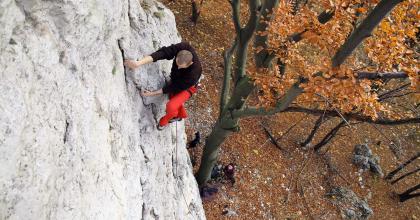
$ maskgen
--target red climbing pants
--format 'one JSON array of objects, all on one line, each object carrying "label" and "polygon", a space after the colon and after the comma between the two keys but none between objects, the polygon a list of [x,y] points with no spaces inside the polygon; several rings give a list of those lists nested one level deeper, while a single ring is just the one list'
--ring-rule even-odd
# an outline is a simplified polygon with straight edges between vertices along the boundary
[{"label": "red climbing pants", "polygon": [[193,94],[197,92],[197,90],[196,86],[193,86],[188,89],[180,92],[176,94],[170,94],[170,98],[168,103],[166,105],[166,115],[161,118],[159,122],[160,127],[161,126],[166,126],[172,118],[187,118],[187,113],[184,107],[184,104],[192,95]]}]

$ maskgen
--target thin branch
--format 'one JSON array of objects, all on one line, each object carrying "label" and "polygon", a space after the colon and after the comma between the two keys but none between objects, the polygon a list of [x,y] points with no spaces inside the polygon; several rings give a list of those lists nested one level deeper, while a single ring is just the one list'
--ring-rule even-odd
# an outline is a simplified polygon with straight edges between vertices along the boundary
[{"label": "thin branch", "polygon": [[354,50],[364,39],[371,35],[371,33],[373,30],[380,22],[398,3],[402,2],[402,0],[381,0],[363,21],[353,32],[345,42],[340,48],[332,59],[332,66],[337,67],[341,65],[344,61]]},{"label": "thin branch", "polygon": [[[334,107],[333,107],[334,109],[343,120],[347,125],[351,126],[350,124],[344,116]],[[328,100],[329,99],[319,94],[315,94],[321,97],[331,106],[333,106],[332,103]]]},{"label": "thin branch", "polygon": [[[322,12],[318,15],[318,21],[322,24],[324,24],[331,20],[333,18],[335,11],[333,10],[326,10]],[[289,41],[296,42],[298,42],[303,39],[303,37],[302,35],[308,31],[310,31],[306,29],[302,31],[292,34],[289,36],[288,37]]]},{"label": "thin branch", "polygon": [[[282,133],[276,140],[277,142],[281,140],[295,127],[306,118],[306,115],[301,118],[291,126],[284,132],[282,132]],[[268,141],[267,139],[263,144],[262,146],[264,146]]]},{"label": "thin branch", "polygon": [[387,96],[398,92],[401,91],[407,87],[411,85],[411,83],[407,83],[405,84],[404,84],[396,88],[386,92],[382,94],[378,95],[378,99],[380,100],[382,98]]},{"label": "thin branch", "polygon": [[[369,117],[353,113],[347,113],[343,114],[343,116],[348,119],[359,121],[376,124],[387,125],[396,125],[407,124],[420,123],[420,118],[416,117],[417,118],[410,118],[394,120],[390,119],[382,119],[374,120]],[[289,107],[283,111],[286,112],[299,112],[311,114],[316,115],[320,115],[324,114],[324,110],[318,109],[312,109],[301,107]],[[327,110],[325,113],[326,116],[339,117],[340,117],[336,111]]]},{"label": "thin branch", "polygon": [[420,167],[416,169],[403,175],[400,177],[392,181],[391,184],[394,184],[403,179],[406,177],[418,172],[419,170],[420,172]]},{"label": "thin branch", "polygon": [[268,136],[270,141],[278,148],[282,151],[286,153],[288,153],[285,149],[280,146],[280,145],[268,129],[264,124],[260,122],[260,123],[263,128],[265,132]]},{"label": "thin branch", "polygon": [[412,94],[417,94],[420,92],[407,92],[405,93],[392,96],[388,96],[384,98],[380,99],[380,101],[383,101],[387,99],[402,97]]},{"label": "thin branch", "polygon": [[420,158],[420,152],[417,152],[417,154],[413,156],[413,157],[406,161],[388,174],[385,178],[387,180],[391,180],[393,177],[394,176],[401,170],[409,164],[416,160],[419,156]]},{"label": "thin branch", "polygon": [[334,16],[335,12],[334,10],[330,10],[328,9],[324,11],[318,15],[318,21],[322,24],[324,24],[331,20],[332,17]]},{"label": "thin branch", "polygon": [[[386,139],[387,139],[391,146],[391,144],[393,144],[400,149],[401,149],[401,147],[399,143],[390,139],[388,136],[384,134],[384,132],[375,125],[373,124],[369,124],[376,130],[377,130],[380,135]],[[396,157],[398,158],[397,154]]]}]

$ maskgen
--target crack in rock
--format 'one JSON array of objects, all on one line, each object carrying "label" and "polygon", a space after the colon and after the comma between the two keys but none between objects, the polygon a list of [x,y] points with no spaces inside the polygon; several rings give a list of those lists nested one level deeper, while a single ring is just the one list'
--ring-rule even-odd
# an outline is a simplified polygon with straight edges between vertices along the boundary
[{"label": "crack in rock", "polygon": [[[119,49],[121,52],[122,61],[124,62],[125,58],[125,53],[123,47],[123,42],[122,44],[123,38],[121,38],[117,40],[118,45]],[[128,84],[127,75],[127,69],[123,64],[124,73],[124,77],[126,84]]]},{"label": "crack in rock", "polygon": [[66,118],[65,122],[66,126],[65,124],[65,129],[64,133],[63,142],[64,144],[67,143],[68,138],[69,134],[69,128],[70,124]]}]

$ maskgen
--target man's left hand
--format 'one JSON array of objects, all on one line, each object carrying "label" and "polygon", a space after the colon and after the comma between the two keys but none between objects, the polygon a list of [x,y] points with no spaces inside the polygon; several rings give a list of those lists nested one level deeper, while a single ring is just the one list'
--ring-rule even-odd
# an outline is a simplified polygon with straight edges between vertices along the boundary
[{"label": "man's left hand", "polygon": [[162,89],[155,91],[141,90],[140,94],[142,95],[140,96],[146,97],[153,96],[157,95],[162,94]]}]

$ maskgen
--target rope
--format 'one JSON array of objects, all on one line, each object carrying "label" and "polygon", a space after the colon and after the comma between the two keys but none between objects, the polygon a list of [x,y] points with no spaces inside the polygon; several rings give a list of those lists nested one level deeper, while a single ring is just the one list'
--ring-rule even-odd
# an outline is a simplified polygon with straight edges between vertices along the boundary
[{"label": "rope", "polygon": [[[175,170],[175,174],[176,178],[175,179],[178,186],[180,188],[178,177],[178,152],[178,140],[177,142],[178,134],[178,129],[177,122],[178,124],[177,120],[175,123],[176,127],[176,144],[175,149],[176,159]],[[188,210],[188,213],[186,214],[192,214],[189,206],[186,200],[183,190],[181,188],[181,193],[183,197],[185,203]]]}]

